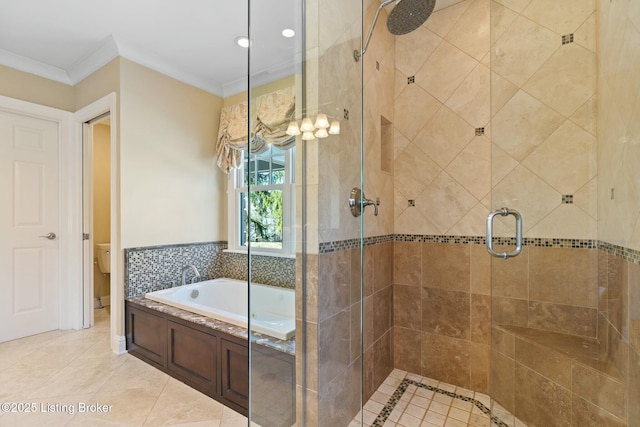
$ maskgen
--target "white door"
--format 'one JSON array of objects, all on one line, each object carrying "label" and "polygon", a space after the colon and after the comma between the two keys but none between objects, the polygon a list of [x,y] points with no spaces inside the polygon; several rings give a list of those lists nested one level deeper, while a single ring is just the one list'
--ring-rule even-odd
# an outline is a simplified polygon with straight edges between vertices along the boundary
[{"label": "white door", "polygon": [[0,110],[0,342],[57,329],[59,325],[59,214],[59,177],[58,162],[60,138],[59,123]]}]

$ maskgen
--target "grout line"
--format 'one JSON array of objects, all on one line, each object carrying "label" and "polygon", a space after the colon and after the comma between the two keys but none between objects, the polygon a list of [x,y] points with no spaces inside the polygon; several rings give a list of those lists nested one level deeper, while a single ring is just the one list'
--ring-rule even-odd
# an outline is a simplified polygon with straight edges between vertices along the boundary
[{"label": "grout line", "polygon": [[382,427],[409,386],[412,385],[457,399],[472,403],[485,414],[490,416],[492,423],[496,424],[499,427],[510,427],[490,411],[483,403],[476,399],[451,392],[410,379],[404,379],[402,381],[370,427]]}]

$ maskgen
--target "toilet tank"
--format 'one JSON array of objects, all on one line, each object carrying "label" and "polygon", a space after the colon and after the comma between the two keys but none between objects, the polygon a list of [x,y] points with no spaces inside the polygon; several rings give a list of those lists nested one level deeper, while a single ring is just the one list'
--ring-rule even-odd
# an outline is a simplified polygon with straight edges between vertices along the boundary
[{"label": "toilet tank", "polygon": [[110,273],[110,243],[96,243],[97,251],[98,266],[101,272],[106,274]]}]

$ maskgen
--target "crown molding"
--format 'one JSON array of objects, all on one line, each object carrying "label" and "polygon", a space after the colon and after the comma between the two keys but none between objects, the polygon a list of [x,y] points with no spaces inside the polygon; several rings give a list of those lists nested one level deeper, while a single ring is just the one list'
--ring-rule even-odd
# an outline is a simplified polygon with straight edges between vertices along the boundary
[{"label": "crown molding", "polygon": [[73,85],[73,83],[67,72],[60,68],[38,61],[1,49],[0,50],[0,64],[15,69],[69,85]]},{"label": "crown molding", "polygon": [[120,56],[131,61],[187,84],[205,91],[222,98],[223,94],[223,90],[222,86],[206,79],[195,76],[176,67],[165,61],[159,60],[149,55],[143,50],[137,48],[131,45],[118,41],[118,45]]},{"label": "crown molding", "polygon": [[103,40],[97,49],[91,53],[80,59],[70,66],[67,73],[71,79],[73,86],[86,78],[119,56],[118,44],[112,34],[110,36]]},{"label": "crown molding", "polygon": [[[116,58],[122,57],[189,85],[223,98],[247,91],[248,81],[246,77],[220,85],[210,80],[193,75],[165,61],[160,60],[149,55],[143,50],[118,40],[112,35],[103,40],[96,50],[75,62],[67,71],[5,50],[0,49],[0,64],[15,69],[72,86],[80,82]],[[295,65],[300,59],[278,64],[273,67],[257,72],[251,76],[251,85],[255,87],[295,74]]]},{"label": "crown molding", "polygon": [[72,86],[83,80],[119,56],[173,78],[184,83],[203,90],[217,96],[222,97],[224,92],[222,86],[211,81],[194,76],[168,63],[149,56],[143,51],[117,40],[114,36],[109,36],[100,45],[98,49],[77,61],[67,70],[59,68],[4,50],[0,48],[0,64],[15,69]]}]

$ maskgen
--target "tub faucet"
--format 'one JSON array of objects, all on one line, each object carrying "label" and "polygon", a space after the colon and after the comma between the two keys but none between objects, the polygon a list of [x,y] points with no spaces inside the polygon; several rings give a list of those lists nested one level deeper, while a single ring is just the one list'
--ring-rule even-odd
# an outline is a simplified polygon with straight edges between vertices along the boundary
[{"label": "tub faucet", "polygon": [[191,280],[191,283],[194,283],[200,276],[198,271],[196,267],[195,266],[190,264],[183,267],[181,271],[181,284],[183,287],[186,283],[186,276],[189,270],[193,271],[194,275]]}]

